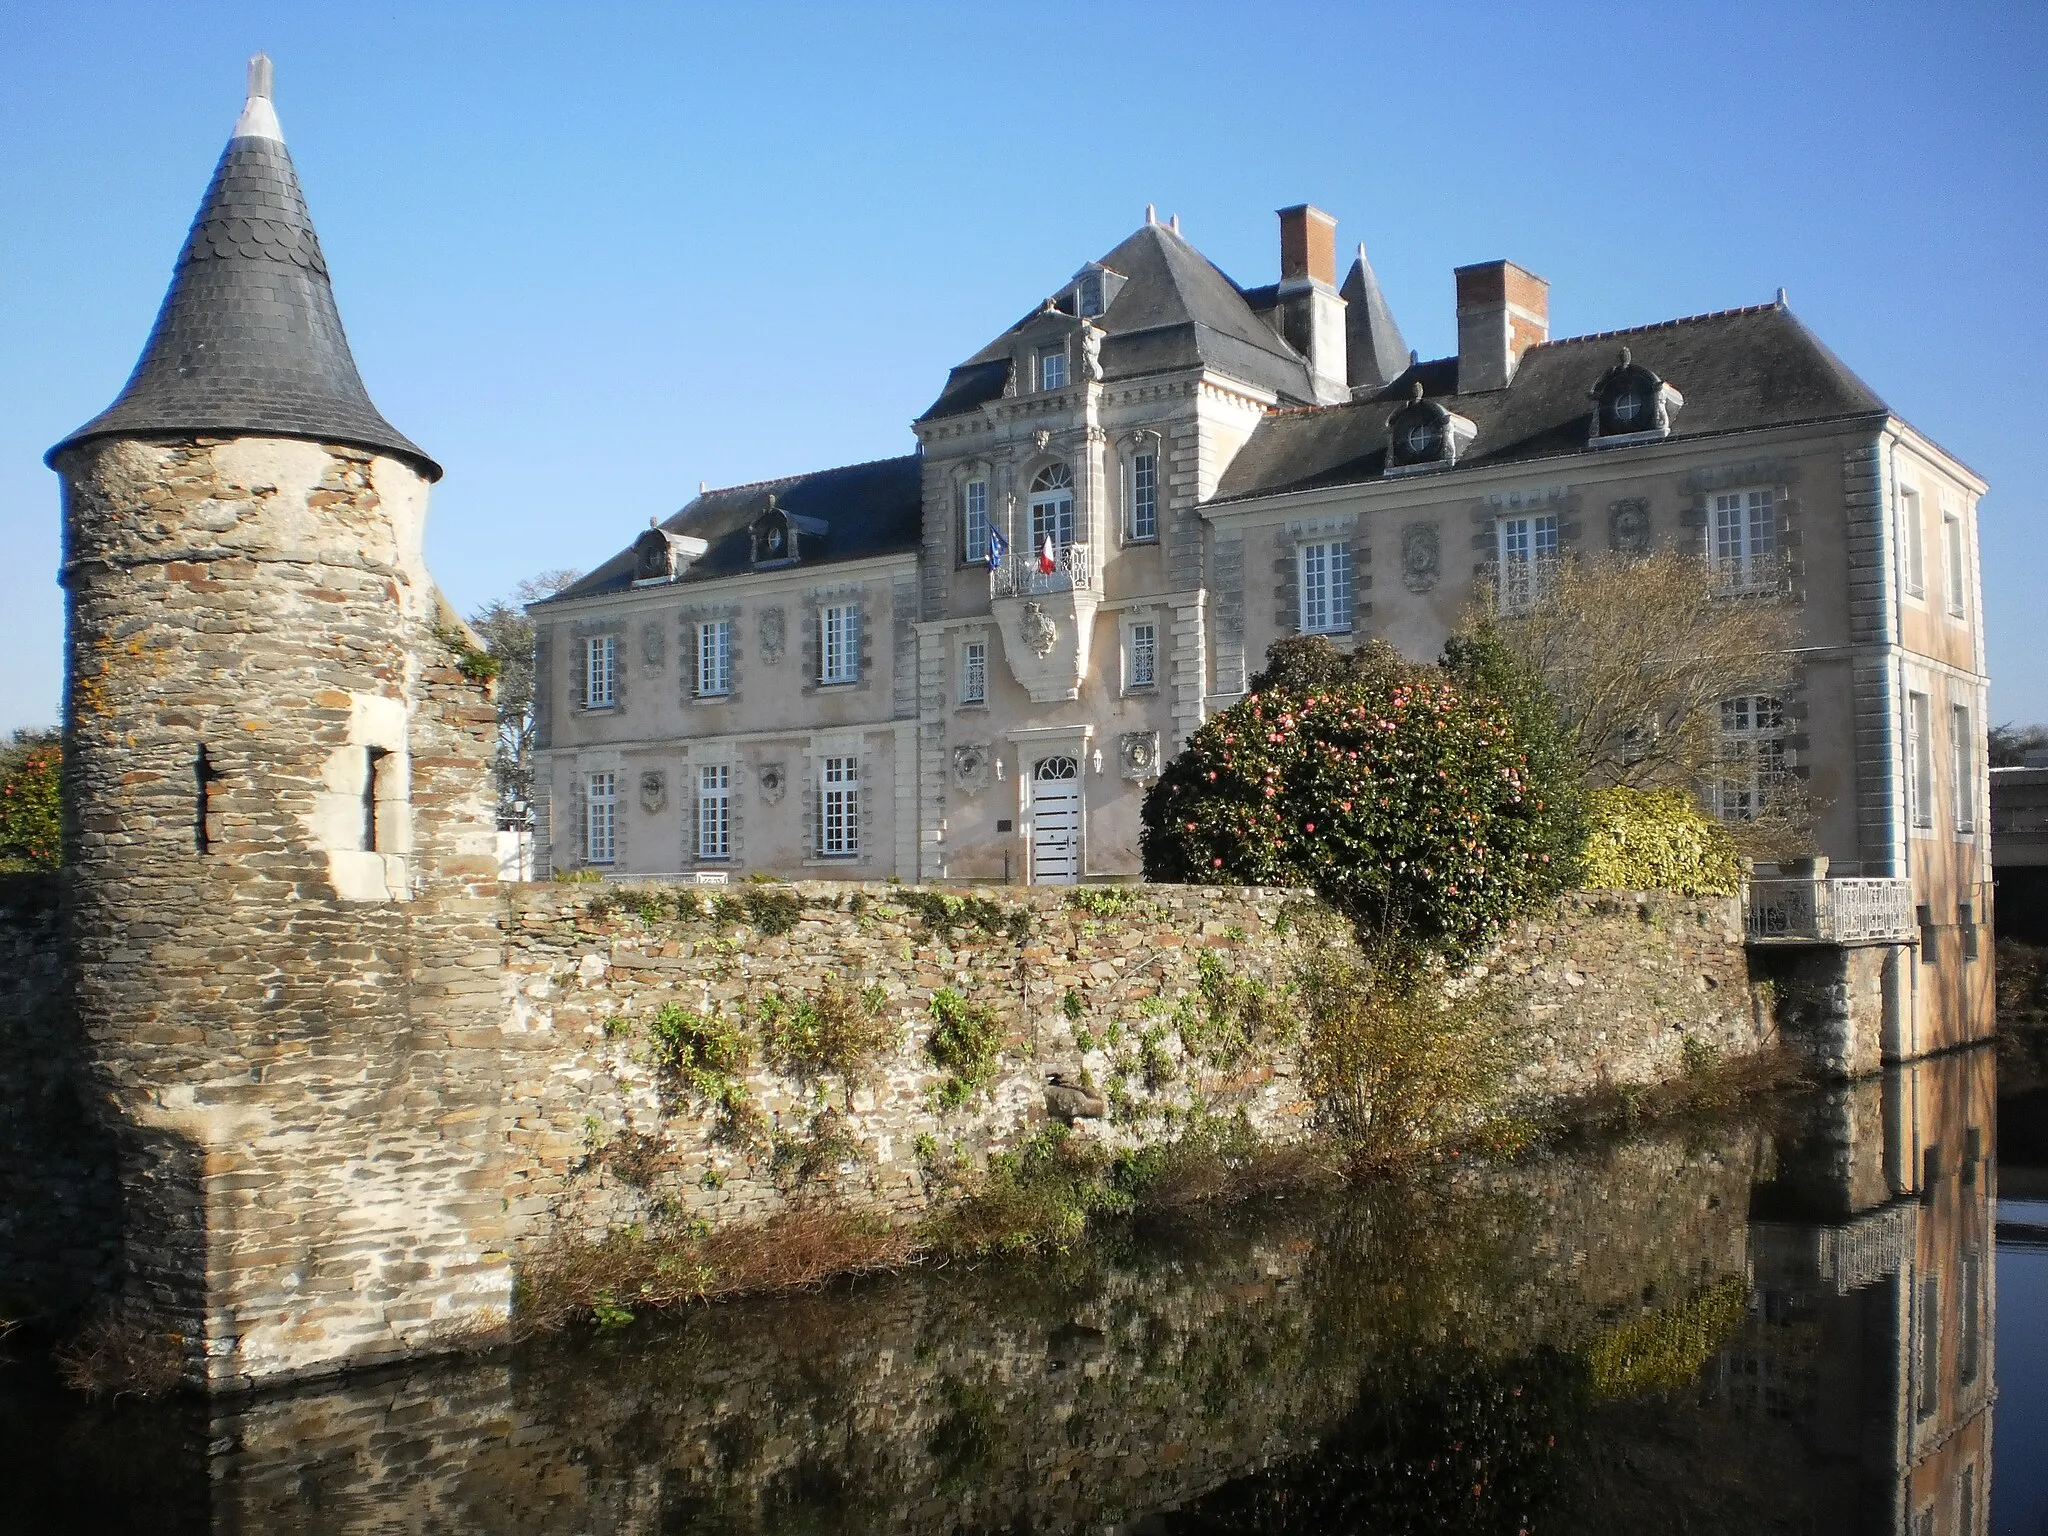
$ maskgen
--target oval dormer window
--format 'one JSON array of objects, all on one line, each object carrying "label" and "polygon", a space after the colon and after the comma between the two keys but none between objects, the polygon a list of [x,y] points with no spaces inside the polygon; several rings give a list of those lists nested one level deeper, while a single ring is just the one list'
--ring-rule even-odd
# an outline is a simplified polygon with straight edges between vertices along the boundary
[{"label": "oval dormer window", "polygon": [[1404,435],[1404,443],[1410,457],[1416,460],[1429,459],[1435,456],[1440,433],[1435,423],[1421,420],[1409,423]]},{"label": "oval dormer window", "polygon": [[1670,415],[1682,402],[1682,396],[1655,372],[1633,358],[1630,348],[1622,347],[1615,364],[1603,373],[1591,391],[1595,406],[1594,439],[1633,438],[1646,434],[1662,435],[1670,430]]},{"label": "oval dormer window", "polygon": [[1627,388],[1617,394],[1612,402],[1612,411],[1616,421],[1631,430],[1642,415],[1643,403],[1640,393],[1633,388]]}]

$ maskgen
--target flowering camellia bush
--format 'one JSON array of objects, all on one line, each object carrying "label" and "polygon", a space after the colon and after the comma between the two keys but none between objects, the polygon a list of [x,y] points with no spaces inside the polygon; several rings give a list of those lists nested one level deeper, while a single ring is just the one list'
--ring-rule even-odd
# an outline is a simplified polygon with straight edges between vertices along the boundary
[{"label": "flowering camellia bush", "polygon": [[1560,858],[1511,715],[1500,702],[1466,691],[1436,667],[1367,666],[1328,684],[1280,682],[1218,715],[1195,735],[1146,798],[1141,848],[1147,878],[1195,883],[1312,884],[1380,952],[1397,949],[1461,959],[1514,916],[1557,888]]},{"label": "flowering camellia bush", "polygon": [[60,750],[54,737],[19,736],[11,746],[0,746],[0,870],[56,869],[61,859]]}]

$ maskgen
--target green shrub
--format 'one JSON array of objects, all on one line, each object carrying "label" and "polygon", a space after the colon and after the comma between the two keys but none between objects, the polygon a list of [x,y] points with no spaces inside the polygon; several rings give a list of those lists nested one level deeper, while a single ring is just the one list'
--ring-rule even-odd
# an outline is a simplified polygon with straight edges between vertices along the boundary
[{"label": "green shrub", "polygon": [[1012,1151],[991,1156],[986,1178],[973,1192],[928,1223],[926,1235],[931,1247],[941,1254],[958,1256],[1065,1248],[1083,1233],[1091,1216],[1117,1214],[1130,1210],[1132,1197],[1112,1181],[1110,1155],[1094,1143],[1071,1136],[1066,1126],[1053,1124]]},{"label": "green shrub", "polygon": [[877,1058],[896,1045],[897,1026],[885,1017],[886,996],[878,986],[859,991],[837,978],[830,978],[815,995],[792,1002],[775,993],[762,1000],[756,1011],[770,1063],[784,1075],[811,1083],[836,1075],[848,1093],[865,1077]]},{"label": "green shrub", "polygon": [[565,870],[555,870],[551,877],[554,883],[567,884],[594,884],[601,883],[603,878],[601,872],[592,868],[578,868]]},{"label": "green shrub", "polygon": [[936,1087],[936,1099],[943,1110],[957,1108],[983,1089],[996,1073],[1004,1030],[992,1008],[970,1001],[952,988],[941,988],[935,993],[929,1006],[936,1022],[925,1044],[926,1057],[947,1074]]},{"label": "green shrub", "polygon": [[1120,916],[1143,905],[1143,898],[1134,892],[1110,886],[1080,887],[1068,894],[1067,905],[1097,919],[1107,919]]},{"label": "green shrub", "polygon": [[1029,934],[1030,912],[1022,907],[1013,908],[991,899],[977,896],[950,897],[939,891],[910,889],[901,898],[906,906],[917,913],[928,931],[938,935],[951,928],[966,928],[990,937],[1006,936],[1020,943]]},{"label": "green shrub", "polygon": [[672,1103],[690,1096],[717,1114],[724,1139],[740,1143],[754,1138],[760,1118],[742,1078],[752,1063],[752,1044],[740,1023],[714,1013],[699,1014],[669,1002],[648,1022],[652,1062],[661,1081],[664,1097]]},{"label": "green shrub", "polygon": [[17,733],[12,744],[0,749],[0,870],[54,870],[60,866],[62,851],[61,822],[61,745],[54,735]]},{"label": "green shrub", "polygon": [[1664,890],[1687,895],[1734,894],[1740,886],[1741,870],[1736,845],[1724,825],[1702,812],[1688,794],[1678,790],[1645,791],[1611,787],[1588,794],[1590,827],[1580,870],[1581,881],[1591,889]]},{"label": "green shrub", "polygon": [[1321,689],[1269,688],[1234,705],[1199,730],[1146,797],[1141,850],[1148,879],[1314,886],[1368,938],[1456,956],[1474,951],[1503,924],[1557,887],[1557,868],[1569,858],[1550,810],[1533,788],[1525,749],[1510,711],[1498,701],[1467,691],[1435,667],[1407,667],[1378,655],[1355,679]]},{"label": "green shrub", "polygon": [[759,888],[749,888],[741,899],[746,918],[765,934],[772,936],[784,934],[796,926],[803,909],[803,898],[790,891]]}]

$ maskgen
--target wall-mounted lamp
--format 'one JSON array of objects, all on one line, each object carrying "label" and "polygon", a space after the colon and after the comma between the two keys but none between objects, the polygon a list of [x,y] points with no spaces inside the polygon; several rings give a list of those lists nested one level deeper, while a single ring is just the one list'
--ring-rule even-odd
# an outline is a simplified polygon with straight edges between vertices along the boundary
[{"label": "wall-mounted lamp", "polygon": [[999,757],[995,759],[994,765],[995,777],[998,782],[1002,782],[1005,777],[1005,767],[1002,759]]},{"label": "wall-mounted lamp", "polygon": [[1103,753],[1099,747],[1092,752],[1092,766],[1094,774],[1101,775],[1103,767]]}]

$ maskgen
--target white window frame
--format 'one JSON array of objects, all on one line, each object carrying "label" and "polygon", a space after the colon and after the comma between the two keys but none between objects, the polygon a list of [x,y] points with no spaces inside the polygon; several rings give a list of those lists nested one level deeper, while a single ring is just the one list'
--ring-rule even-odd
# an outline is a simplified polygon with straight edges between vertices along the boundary
[{"label": "white window frame", "polygon": [[1925,692],[1909,691],[1907,695],[1905,728],[1907,756],[1906,765],[1909,824],[1914,831],[1931,831],[1933,824],[1933,780],[1931,696]]},{"label": "white window frame", "polygon": [[1030,568],[1042,550],[1046,538],[1050,536],[1058,553],[1075,544],[1078,531],[1074,482],[1071,468],[1063,463],[1053,463],[1040,470],[1034,478],[1028,502],[1032,524],[1032,544],[1026,555],[1026,569]]},{"label": "white window frame", "polygon": [[726,697],[731,693],[731,649],[732,621],[728,619],[700,621],[696,626],[696,696],[700,698]]},{"label": "white window frame", "polygon": [[616,770],[587,772],[584,783],[585,799],[584,857],[587,865],[608,866],[616,863],[618,799]]},{"label": "white window frame", "polygon": [[1718,587],[1725,592],[1768,590],[1777,584],[1777,491],[1771,487],[1745,487],[1711,493],[1708,498],[1708,526],[1709,554]]},{"label": "white window frame", "polygon": [[1297,550],[1297,571],[1299,598],[1298,627],[1301,634],[1349,634],[1354,623],[1351,551],[1348,542],[1338,539],[1306,541]]},{"label": "white window frame", "polygon": [[962,706],[985,706],[987,702],[988,642],[982,638],[963,639],[960,646],[958,701]]},{"label": "white window frame", "polygon": [[1520,612],[1547,594],[1559,554],[1559,518],[1554,514],[1531,513],[1500,517],[1496,523],[1496,543],[1498,602],[1502,613]]},{"label": "white window frame", "polygon": [[1159,626],[1155,619],[1146,618],[1127,622],[1124,627],[1124,659],[1123,672],[1125,693],[1153,691],[1158,687],[1159,651]]},{"label": "white window frame", "polygon": [[1905,596],[1910,599],[1925,601],[1926,591],[1924,505],[1917,487],[1902,483],[1898,491],[1901,582]]},{"label": "white window frame", "polygon": [[1953,505],[1944,505],[1942,526],[1944,582],[1947,611],[1952,618],[1967,619],[1969,611],[1968,575],[1963,521],[1960,513]]},{"label": "white window frame", "polygon": [[1126,540],[1132,543],[1156,542],[1158,538],[1159,482],[1159,456],[1156,447],[1147,447],[1132,454],[1130,462],[1130,493],[1126,523]]},{"label": "white window frame", "polygon": [[817,853],[820,858],[858,858],[860,851],[860,766],[857,754],[827,754],[820,759],[818,788]]},{"label": "white window frame", "polygon": [[1040,350],[1037,356],[1037,364],[1040,392],[1049,392],[1066,388],[1069,381],[1067,352],[1063,344],[1057,347]]},{"label": "white window frame", "polygon": [[617,637],[612,635],[586,637],[584,644],[585,677],[584,706],[586,710],[614,709],[617,701]]},{"label": "white window frame", "polygon": [[701,862],[722,862],[731,859],[731,764],[699,764],[697,769],[696,822],[696,859]]},{"label": "white window frame", "polygon": [[845,685],[857,682],[859,677],[860,612],[858,604],[837,604],[821,608],[819,622],[819,686]]},{"label": "white window frame", "polygon": [[1951,785],[1953,825],[1957,836],[1973,836],[1976,830],[1976,759],[1973,710],[1966,704],[1952,704],[1950,709]]},{"label": "white window frame", "polygon": [[1714,803],[1717,816],[1726,821],[1752,821],[1762,813],[1771,790],[1786,773],[1783,700],[1771,695],[1741,695],[1721,701],[1719,708],[1719,766],[1714,783]]},{"label": "white window frame", "polygon": [[989,484],[985,477],[975,477],[966,482],[962,490],[961,559],[963,564],[985,564],[989,558],[990,548]]}]

